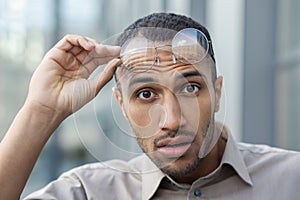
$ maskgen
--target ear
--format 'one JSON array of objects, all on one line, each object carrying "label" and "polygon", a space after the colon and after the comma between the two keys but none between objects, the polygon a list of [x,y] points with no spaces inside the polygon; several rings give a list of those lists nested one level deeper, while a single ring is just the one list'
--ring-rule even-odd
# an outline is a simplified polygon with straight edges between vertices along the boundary
[{"label": "ear", "polygon": [[119,107],[120,106],[124,117],[128,120],[128,118],[125,111],[123,101],[121,92],[117,87],[113,87],[112,90],[118,103],[119,103]]},{"label": "ear", "polygon": [[215,85],[215,98],[216,96],[215,103],[215,107],[214,111],[217,112],[218,112],[220,108],[220,104],[222,91],[223,82],[223,78],[224,77],[220,76],[215,80],[214,87]]}]

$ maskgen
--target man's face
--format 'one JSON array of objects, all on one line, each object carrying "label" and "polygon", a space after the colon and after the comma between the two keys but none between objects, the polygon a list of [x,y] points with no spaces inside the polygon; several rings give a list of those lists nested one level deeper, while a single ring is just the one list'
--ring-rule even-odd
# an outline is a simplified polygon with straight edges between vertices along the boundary
[{"label": "man's face", "polygon": [[[153,66],[143,73],[136,73],[132,70],[120,69],[118,79],[121,90],[115,90],[116,97],[121,105],[124,115],[129,121],[139,144],[142,149],[161,170],[172,176],[184,175],[194,170],[200,163],[199,152],[205,138],[212,134],[214,130],[214,114],[218,109],[222,84],[222,79],[218,78],[215,82],[212,79],[211,70],[213,63],[208,55],[201,63],[194,65],[189,65],[178,62],[174,64],[171,52],[158,50],[159,64]],[[126,59],[139,60],[143,59],[148,63],[148,57],[141,58],[138,54]],[[149,66],[136,65],[136,69],[148,68]]]}]

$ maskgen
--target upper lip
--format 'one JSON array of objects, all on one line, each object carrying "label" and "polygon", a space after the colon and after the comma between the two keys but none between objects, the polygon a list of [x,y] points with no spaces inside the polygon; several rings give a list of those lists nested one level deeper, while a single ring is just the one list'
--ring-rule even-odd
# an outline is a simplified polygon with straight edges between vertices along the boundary
[{"label": "upper lip", "polygon": [[169,138],[163,139],[157,142],[156,146],[158,147],[156,148],[161,148],[167,146],[176,146],[192,143],[194,139],[194,137],[181,135],[179,136],[177,136],[173,138]]}]

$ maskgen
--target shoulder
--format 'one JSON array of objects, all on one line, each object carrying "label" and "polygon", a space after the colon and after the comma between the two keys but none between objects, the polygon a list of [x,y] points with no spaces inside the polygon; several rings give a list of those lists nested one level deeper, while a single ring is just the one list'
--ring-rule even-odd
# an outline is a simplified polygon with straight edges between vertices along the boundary
[{"label": "shoulder", "polygon": [[96,163],[86,164],[72,169],[64,173],[56,180],[50,183],[45,187],[27,197],[26,199],[46,199],[49,197],[57,197],[57,199],[97,199],[98,196],[104,199],[109,199],[110,194],[106,191],[123,191],[123,193],[115,194],[113,195],[122,195],[129,196],[133,194],[129,193],[127,194],[127,190],[128,184],[133,185],[137,188],[140,184],[141,180],[140,173],[136,173],[136,169],[132,166],[131,162],[124,161],[120,160],[111,160],[109,161]]},{"label": "shoulder", "polygon": [[245,160],[251,162],[253,159],[253,163],[256,159],[256,161],[261,160],[276,161],[276,160],[280,161],[287,160],[296,160],[300,161],[300,152],[289,150],[284,149],[261,144],[256,144],[238,143],[238,148],[242,154]]},{"label": "shoulder", "polygon": [[282,153],[295,154],[299,154],[300,152],[289,150],[281,148],[276,147],[272,147],[268,145],[262,144],[256,144],[242,143],[238,143],[238,147],[240,151],[245,152],[247,152],[255,154],[269,154],[276,153],[274,154]]},{"label": "shoulder", "polygon": [[300,173],[299,169],[300,165],[300,152],[273,147],[266,145],[254,144],[238,143],[238,147],[240,151],[243,156],[245,163],[250,172],[254,175],[256,173],[260,174],[269,175],[268,174],[283,178],[291,177],[292,179],[296,179],[300,180]]},{"label": "shoulder", "polygon": [[108,172],[121,174],[126,173],[135,173],[139,171],[139,170],[138,166],[142,163],[144,162],[146,156],[142,155],[134,158],[133,159],[128,161],[120,160],[110,160],[102,162],[92,163],[86,164],[72,169],[68,171],[61,175],[62,176],[66,176],[72,174],[79,174],[92,173],[96,173],[100,171],[103,172]]},{"label": "shoulder", "polygon": [[107,181],[113,179],[114,181],[128,179],[139,179],[137,170],[133,164],[132,161],[114,160],[109,160],[109,161],[94,163],[87,164],[77,167],[66,172],[61,175],[60,178],[70,177],[74,177],[84,184],[95,184],[102,181],[103,180]]},{"label": "shoulder", "polygon": [[114,170],[119,171],[123,169],[123,170],[127,170],[131,168],[130,167],[128,164],[128,162],[121,160],[108,160],[110,161],[91,163],[76,167],[62,174],[61,176],[66,176],[72,174],[76,174],[93,173],[99,171],[111,171],[113,172]]}]

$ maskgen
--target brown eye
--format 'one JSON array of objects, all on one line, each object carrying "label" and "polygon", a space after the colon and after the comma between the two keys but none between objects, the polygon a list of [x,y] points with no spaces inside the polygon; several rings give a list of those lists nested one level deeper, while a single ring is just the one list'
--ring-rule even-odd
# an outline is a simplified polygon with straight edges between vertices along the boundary
[{"label": "brown eye", "polygon": [[200,87],[196,85],[188,84],[190,85],[185,86],[183,90],[183,92],[189,94],[193,94],[197,93],[200,89]]},{"label": "brown eye", "polygon": [[138,93],[138,98],[142,99],[143,100],[148,100],[154,97],[154,93],[150,91],[146,90],[144,91],[140,91],[142,92]]}]

